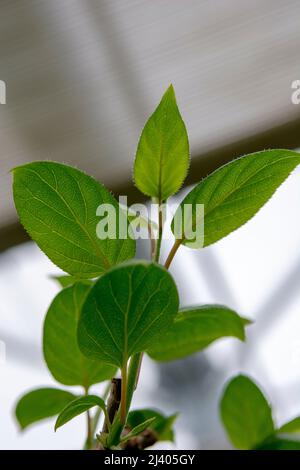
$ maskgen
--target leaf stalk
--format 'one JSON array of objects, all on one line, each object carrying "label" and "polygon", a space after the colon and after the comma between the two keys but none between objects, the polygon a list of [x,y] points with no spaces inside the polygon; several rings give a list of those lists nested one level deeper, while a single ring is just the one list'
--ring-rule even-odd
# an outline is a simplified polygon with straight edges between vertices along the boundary
[{"label": "leaf stalk", "polygon": [[176,239],[172,248],[168,256],[164,266],[165,266],[166,269],[169,269],[170,265],[172,261],[175,256],[176,253],[182,242],[182,240],[178,239]]}]

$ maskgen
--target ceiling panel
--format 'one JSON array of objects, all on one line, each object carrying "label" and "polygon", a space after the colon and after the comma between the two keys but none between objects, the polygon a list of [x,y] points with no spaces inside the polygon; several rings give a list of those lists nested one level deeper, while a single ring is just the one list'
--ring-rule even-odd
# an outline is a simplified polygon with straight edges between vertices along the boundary
[{"label": "ceiling panel", "polygon": [[[197,178],[202,159],[207,154],[214,160],[214,151],[268,130],[300,119],[300,108],[291,103],[291,82],[300,77],[300,30],[299,26],[300,2],[293,0],[256,0],[249,2],[237,0],[216,1],[182,0],[105,0],[26,1],[2,0],[0,8],[0,79],[5,80],[7,87],[7,104],[0,106],[0,131],[1,143],[0,166],[0,236],[4,237],[4,228],[17,221],[11,195],[9,168],[36,159],[51,159],[72,164],[86,170],[113,188],[128,187],[137,140],[145,120],[170,82],[174,83],[179,104],[188,127],[192,156],[192,172]],[[265,138],[263,145],[273,146],[272,139]]]}]

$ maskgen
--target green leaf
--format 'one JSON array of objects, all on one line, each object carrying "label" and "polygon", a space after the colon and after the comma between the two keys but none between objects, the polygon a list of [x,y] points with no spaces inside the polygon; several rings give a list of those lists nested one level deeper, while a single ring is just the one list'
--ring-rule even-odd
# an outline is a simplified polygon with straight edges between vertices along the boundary
[{"label": "green leaf", "polygon": [[214,341],[223,337],[235,337],[243,341],[245,340],[245,334],[244,327],[246,319],[240,317],[237,313],[226,307],[218,305],[203,305],[203,306],[181,309],[175,318],[174,322],[164,337],[163,341],[159,340],[155,342],[147,352],[153,359],[161,361],[166,361],[179,359],[204,349]]},{"label": "green leaf", "polygon": [[93,407],[96,406],[100,407],[104,412],[107,416],[105,402],[99,397],[95,395],[85,395],[74,400],[70,403],[62,410],[57,419],[55,425],[55,431],[60,427],[67,423],[75,417],[79,415]]},{"label": "green leaf", "polygon": [[91,177],[76,169],[59,163],[44,161],[31,163],[13,169],[13,189],[15,205],[21,222],[31,237],[51,260],[65,272],[80,278],[90,278],[97,277],[111,267],[118,263],[133,257],[135,253],[135,241],[130,238],[124,239],[98,239],[96,232],[97,225],[100,220],[96,213],[99,204],[109,204],[116,209],[117,217],[117,234],[119,226],[119,218],[128,227],[128,222],[115,199],[105,187]]},{"label": "green leaf", "polygon": [[292,420],[286,423],[280,427],[277,431],[279,433],[296,433],[300,432],[300,417],[297,417]]},{"label": "green leaf", "polygon": [[256,446],[255,449],[256,450],[300,450],[300,442],[298,441],[290,440],[286,439],[282,439],[274,436],[273,438],[268,440],[260,445]]},{"label": "green leaf", "polygon": [[91,287],[85,283],[78,282],[72,286],[63,289],[54,299],[50,306],[45,319],[43,341],[44,356],[48,367],[51,373],[56,380],[66,385],[81,385],[87,389],[90,385],[112,378],[116,371],[116,368],[101,362],[86,358],[79,349],[77,341],[77,329],[82,305]]},{"label": "green leaf", "polygon": [[76,398],[72,393],[63,390],[52,388],[41,388],[29,392],[22,397],[17,404],[15,412],[18,422],[22,430],[34,423],[57,415],[65,406]]},{"label": "green leaf", "polygon": [[142,132],[138,145],[134,167],[134,180],[136,185],[140,191],[148,196],[154,197],[161,201],[165,200],[179,190],[186,176],[189,165],[189,146],[186,128],[177,106],[174,90],[171,84],[166,92],[157,108],[147,122]]},{"label": "green leaf", "polygon": [[240,317],[241,320],[244,326],[248,326],[253,324],[254,322],[253,320],[248,318],[242,317]]},{"label": "green leaf", "polygon": [[122,367],[132,354],[146,350],[158,336],[164,333],[170,326],[178,310],[178,295],[175,283],[169,273],[159,265],[142,261],[138,261],[125,264],[114,268],[101,277],[92,288],[84,303],[78,329],[78,340],[80,349],[86,355]]},{"label": "green leaf", "polygon": [[[172,230],[176,239],[185,245],[195,248],[210,245],[221,239],[244,224],[255,215],[260,208],[266,203],[280,185],[300,162],[300,154],[287,150],[268,150],[251,154],[235,160],[221,167],[200,182],[184,199],[177,210],[172,222]],[[200,228],[204,223],[204,245],[201,236],[192,235],[196,228]],[[204,204],[204,219],[201,213],[197,214],[196,204]],[[185,239],[184,234],[190,234],[190,239]],[[186,219],[184,223],[184,210]]]},{"label": "green leaf", "polygon": [[254,382],[245,376],[239,375],[230,381],[226,388],[223,396],[221,400],[220,409],[222,421],[230,439],[235,447],[242,449],[252,449],[264,441],[270,436],[274,434],[274,427],[271,408],[263,394]]},{"label": "green leaf", "polygon": [[[73,276],[65,275],[50,275],[50,278],[57,282],[58,283],[60,287],[65,288],[71,286],[77,282],[78,282],[79,279]],[[90,283],[89,279],[84,282],[89,283]],[[84,280],[80,281],[83,282],[83,281]]]},{"label": "green leaf", "polygon": [[177,414],[166,416],[159,412],[155,410],[149,409],[138,409],[130,412],[127,419],[127,426],[133,428],[137,426],[147,420],[151,418],[156,418],[148,427],[154,430],[156,434],[159,441],[169,441],[174,442],[174,438],[173,425],[177,417]]},{"label": "green leaf", "polygon": [[155,420],[157,418],[153,417],[141,423],[135,427],[127,434],[121,438],[121,442],[123,443],[136,436],[140,434],[146,429],[149,427],[151,427],[151,425]]}]

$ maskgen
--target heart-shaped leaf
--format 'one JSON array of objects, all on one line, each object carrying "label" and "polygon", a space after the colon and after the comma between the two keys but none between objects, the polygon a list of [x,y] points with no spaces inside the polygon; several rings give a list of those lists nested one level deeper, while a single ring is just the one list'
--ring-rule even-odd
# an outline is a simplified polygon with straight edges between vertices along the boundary
[{"label": "heart-shaped leaf", "polygon": [[15,412],[18,422],[22,430],[23,430],[33,423],[58,415],[64,407],[75,399],[76,397],[70,392],[54,388],[44,388],[38,389],[29,392],[22,397],[17,404]]},{"label": "heart-shaped leaf", "polygon": [[158,336],[165,332],[170,326],[178,310],[178,295],[175,283],[169,273],[157,264],[138,261],[113,268],[99,279],[92,288],[84,303],[78,329],[78,340],[80,349],[86,355],[122,367],[132,354],[146,350]]},{"label": "heart-shaped leaf", "polygon": [[224,306],[216,305],[205,305],[194,307],[181,309],[175,318],[174,322],[166,334],[163,341],[156,341],[147,352],[153,359],[161,361],[166,361],[179,359],[204,349],[214,341],[223,337],[235,337],[243,341],[245,338],[245,333],[244,329],[246,320],[230,309]]},{"label": "heart-shaped leaf", "polygon": [[116,368],[105,363],[91,359],[85,357],[79,349],[77,341],[77,329],[82,305],[87,295],[91,288],[87,283],[77,282],[73,286],[63,289],[54,299],[50,306],[45,319],[43,341],[44,356],[48,367],[54,378],[58,381],[66,385],[82,385],[86,390],[93,384],[109,379],[115,374]]},{"label": "heart-shaped leaf", "polygon": [[62,426],[77,416],[88,410],[93,407],[96,406],[100,407],[104,412],[107,418],[106,407],[104,401],[99,397],[95,395],[85,395],[74,400],[70,403],[62,410],[57,419],[55,425],[55,431]]},{"label": "heart-shaped leaf", "polygon": [[152,418],[156,420],[149,424],[148,427],[154,430],[159,441],[169,441],[174,442],[174,438],[173,425],[177,417],[177,414],[166,416],[156,410],[150,409],[138,409],[130,412],[127,419],[127,426],[133,429],[140,424]]},{"label": "heart-shaped leaf", "polygon": [[142,132],[138,145],[134,167],[134,182],[141,192],[149,196],[154,197],[161,201],[165,200],[179,190],[186,176],[189,164],[189,146],[186,128],[178,109],[175,96],[174,90],[171,85],[166,92],[157,108],[147,122]]},{"label": "heart-shaped leaf", "polygon": [[[174,235],[178,242],[193,248],[197,248],[210,245],[221,239],[244,224],[255,215],[258,210],[263,206],[292,171],[300,162],[300,154],[287,150],[269,150],[251,154],[235,160],[218,169],[199,183],[184,199],[177,210],[172,222],[172,228]],[[204,204],[204,211],[197,210],[200,204]],[[201,232],[200,227],[204,228],[204,240]]]},{"label": "heart-shaped leaf", "polygon": [[31,237],[51,260],[64,271],[79,278],[90,278],[97,277],[111,267],[118,263],[133,257],[135,253],[135,241],[128,237],[124,239],[113,238],[99,239],[96,232],[100,218],[95,214],[99,205],[108,204],[116,211],[116,235],[118,235],[120,223],[128,228],[128,223],[116,200],[104,186],[86,174],[74,168],[59,163],[44,161],[30,163],[13,169],[13,189],[15,205],[21,222]]},{"label": "heart-shaped leaf", "polygon": [[246,376],[240,375],[230,381],[225,390],[220,405],[221,417],[228,435],[234,446],[240,449],[253,449],[262,443],[268,438],[273,435],[275,431],[272,416],[272,410],[265,397],[255,383]]}]

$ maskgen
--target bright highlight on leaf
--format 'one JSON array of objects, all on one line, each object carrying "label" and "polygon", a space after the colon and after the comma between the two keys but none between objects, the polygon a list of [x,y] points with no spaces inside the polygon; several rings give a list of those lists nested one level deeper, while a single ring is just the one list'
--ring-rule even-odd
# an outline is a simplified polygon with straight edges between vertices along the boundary
[{"label": "bright highlight on leaf", "polygon": [[174,90],[171,84],[166,92],[157,108],[147,122],[142,132],[138,145],[134,167],[134,180],[136,185],[142,193],[155,198],[161,201],[165,201],[168,197],[176,193],[180,188],[187,174],[189,163],[189,143],[186,128],[177,106]]},{"label": "bright highlight on leaf", "polygon": [[95,395],[88,395],[77,398],[66,406],[61,412],[58,417],[55,424],[55,431],[62,426],[77,416],[90,409],[95,406],[99,407],[103,410],[106,416],[106,407],[104,401],[99,397]]},{"label": "bright highlight on leaf", "polygon": [[230,381],[225,390],[221,401],[220,408],[222,421],[230,439],[235,447],[242,449],[252,449],[263,443],[266,439],[273,435],[275,431],[272,416],[272,410],[266,399],[256,384],[246,376],[240,375]]},{"label": "bright highlight on leaf", "polygon": [[157,341],[153,343],[147,352],[154,359],[161,361],[167,361],[179,359],[204,349],[214,341],[223,337],[235,337],[243,341],[245,340],[245,333],[244,329],[246,320],[230,309],[226,307],[218,305],[203,305],[203,306],[181,309],[175,318],[174,322],[166,334],[163,341]]},{"label": "bright highlight on leaf", "polygon": [[92,385],[103,381],[112,378],[116,372],[116,368],[105,363],[88,358],[83,355],[79,349],[77,341],[77,329],[83,303],[92,286],[82,282],[78,282],[72,286],[63,289],[54,299],[50,306],[45,319],[43,341],[44,356],[48,367],[54,378],[61,383],[67,385],[80,385],[87,389]]},{"label": "bright highlight on leaf", "polygon": [[81,351],[88,356],[121,367],[125,364],[132,354],[146,350],[158,336],[164,333],[170,326],[178,310],[178,295],[175,283],[169,273],[157,264],[140,261],[136,261],[114,268],[101,277],[92,288],[83,305],[78,331],[78,340]]},{"label": "bright highlight on leaf", "polygon": [[96,216],[96,210],[100,204],[111,204],[117,210],[117,231],[119,220],[125,217],[111,193],[101,184],[86,174],[74,168],[59,163],[45,161],[30,163],[13,169],[13,191],[16,208],[21,222],[31,237],[51,260],[64,271],[79,278],[92,278],[100,275],[112,266],[133,257],[135,253],[135,241],[130,238],[124,239],[99,239],[96,234],[96,228],[100,218]]},{"label": "bright highlight on leaf", "polygon": [[65,406],[74,400],[76,396],[68,391],[52,388],[42,388],[40,389],[32,390],[24,395],[17,404],[15,412],[18,422],[22,430],[35,423],[36,422],[58,415]]},{"label": "bright highlight on leaf", "polygon": [[[300,162],[300,154],[289,150],[268,150],[248,155],[233,161],[218,169],[203,180],[184,198],[172,221],[172,228],[175,238],[180,239],[182,244],[187,245],[194,243],[191,247],[200,248],[196,243],[196,238],[185,239],[182,234],[192,234],[198,224],[204,224],[204,247],[214,243],[240,227],[253,217],[257,212],[270,198],[278,188]],[[197,220],[196,204],[204,204],[204,219]],[[184,213],[186,205],[190,205],[192,209],[191,216],[184,219]]]}]

